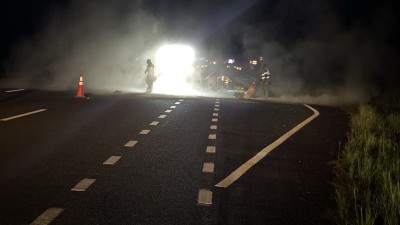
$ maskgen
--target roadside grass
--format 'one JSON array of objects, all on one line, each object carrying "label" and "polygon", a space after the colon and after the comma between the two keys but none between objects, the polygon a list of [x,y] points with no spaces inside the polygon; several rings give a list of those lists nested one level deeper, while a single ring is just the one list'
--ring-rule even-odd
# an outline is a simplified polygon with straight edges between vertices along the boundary
[{"label": "roadside grass", "polygon": [[355,112],[353,112],[351,122],[351,130],[348,136],[348,141],[337,162],[335,171],[336,177],[334,182],[335,186],[335,196],[338,208],[337,219],[337,224],[374,225],[382,224],[389,225],[400,225],[400,98],[388,96],[381,96],[381,98],[372,100],[369,104],[361,104]]}]

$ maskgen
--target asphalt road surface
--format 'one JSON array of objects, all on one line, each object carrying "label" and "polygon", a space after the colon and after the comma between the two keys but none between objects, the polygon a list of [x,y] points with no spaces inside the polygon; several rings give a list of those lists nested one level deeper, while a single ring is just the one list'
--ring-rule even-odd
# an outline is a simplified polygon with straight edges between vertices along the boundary
[{"label": "asphalt road surface", "polygon": [[[136,94],[93,95],[90,99],[75,99],[73,93],[65,92],[23,90],[8,92],[1,90],[0,97],[0,224],[206,224],[332,224],[332,213],[335,209],[332,164],[337,157],[340,146],[345,142],[348,125],[348,115],[337,109],[327,107],[277,103],[262,101],[219,98],[183,97]],[[230,175],[258,153],[275,143],[274,148],[254,163],[239,177],[231,179]],[[226,177],[232,182],[225,187],[216,187]],[[276,146],[277,139],[283,141]],[[318,110],[318,116],[312,109]]]}]

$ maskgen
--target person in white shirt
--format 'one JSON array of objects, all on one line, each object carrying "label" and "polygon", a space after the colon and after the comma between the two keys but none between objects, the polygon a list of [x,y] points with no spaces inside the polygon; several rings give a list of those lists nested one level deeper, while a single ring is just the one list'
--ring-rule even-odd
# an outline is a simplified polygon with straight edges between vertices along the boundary
[{"label": "person in white shirt", "polygon": [[149,58],[148,60],[147,58],[147,67],[145,71],[146,76],[146,80],[147,86],[148,86],[146,91],[147,93],[151,93],[153,88],[153,84],[155,80],[154,65]]}]

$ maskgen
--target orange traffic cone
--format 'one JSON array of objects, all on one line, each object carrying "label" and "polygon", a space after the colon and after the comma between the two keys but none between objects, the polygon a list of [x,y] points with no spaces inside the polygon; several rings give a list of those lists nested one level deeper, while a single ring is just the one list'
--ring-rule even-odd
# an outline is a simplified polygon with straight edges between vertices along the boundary
[{"label": "orange traffic cone", "polygon": [[84,95],[83,80],[83,76],[81,73],[80,78],[76,94],[76,96],[74,97],[78,98],[82,98],[86,97]]}]

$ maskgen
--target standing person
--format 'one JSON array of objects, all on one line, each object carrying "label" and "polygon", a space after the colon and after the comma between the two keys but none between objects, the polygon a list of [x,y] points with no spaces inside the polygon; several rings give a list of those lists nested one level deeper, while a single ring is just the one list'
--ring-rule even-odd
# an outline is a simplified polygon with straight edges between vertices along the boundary
[{"label": "standing person", "polygon": [[267,90],[268,81],[270,77],[270,73],[267,67],[265,65],[262,71],[261,78],[261,87],[263,94],[263,98],[267,98],[268,96],[268,88]]},{"label": "standing person", "polygon": [[148,60],[147,58],[147,67],[145,71],[146,77],[146,82],[148,87],[147,88],[146,92],[151,93],[153,88],[153,83],[155,80],[154,65],[149,58]]}]

